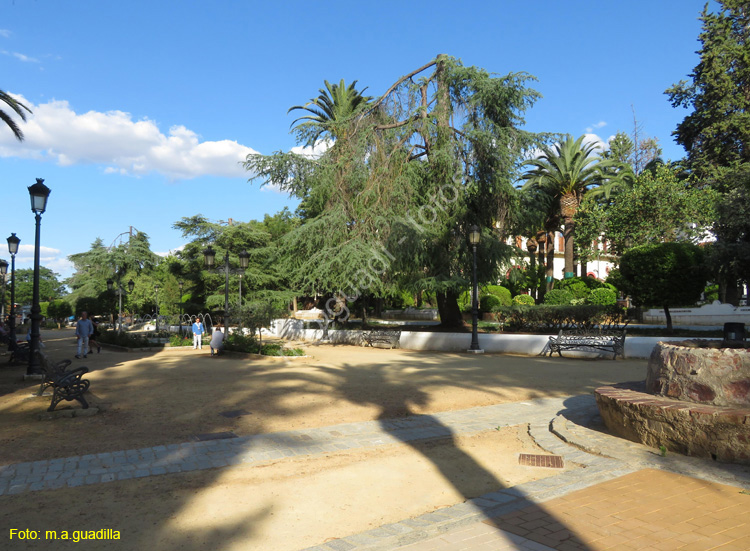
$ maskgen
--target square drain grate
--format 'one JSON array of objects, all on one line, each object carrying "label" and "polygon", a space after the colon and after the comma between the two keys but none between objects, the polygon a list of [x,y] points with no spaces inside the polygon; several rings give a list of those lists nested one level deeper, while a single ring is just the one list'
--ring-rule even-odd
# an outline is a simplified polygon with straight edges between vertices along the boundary
[{"label": "square drain grate", "polygon": [[211,433],[201,434],[195,435],[195,439],[199,441],[205,441],[225,439],[236,438],[238,436],[231,432],[219,432],[217,433]]},{"label": "square drain grate", "polygon": [[519,465],[526,466],[552,468],[564,468],[564,462],[561,456],[554,455],[526,454],[519,454]]},{"label": "square drain grate", "polygon": [[221,412],[218,414],[227,418],[234,418],[242,416],[251,414],[251,412],[241,409],[237,410],[233,410],[229,411]]}]

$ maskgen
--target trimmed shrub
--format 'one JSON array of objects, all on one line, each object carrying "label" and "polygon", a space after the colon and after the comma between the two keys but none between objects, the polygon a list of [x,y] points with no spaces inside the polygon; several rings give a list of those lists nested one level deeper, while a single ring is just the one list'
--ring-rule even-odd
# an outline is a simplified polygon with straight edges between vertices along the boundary
[{"label": "trimmed shrub", "polygon": [[608,288],[603,287],[592,290],[587,301],[591,304],[596,305],[615,305],[617,301],[617,296],[616,292]]},{"label": "trimmed shrub", "polygon": [[498,311],[500,307],[505,306],[501,301],[501,299],[495,295],[491,294],[481,296],[479,308],[481,312],[485,313],[489,313]]},{"label": "trimmed shrub", "polygon": [[510,306],[512,303],[511,295],[511,291],[505,287],[496,285],[491,285],[482,289],[482,295],[492,295],[500,299],[501,306]]},{"label": "trimmed shrub", "polygon": [[621,329],[624,325],[625,313],[624,309],[616,306],[586,305],[579,306],[559,305],[541,305],[537,306],[516,305],[501,308],[497,314],[498,321],[502,322],[505,328],[512,331],[547,332],[557,332],[561,329],[577,328],[584,329],[590,329],[595,326],[599,326],[604,332],[608,329]]},{"label": "trimmed shrub", "polygon": [[565,289],[552,289],[545,294],[544,300],[544,304],[551,305],[570,305],[575,297],[569,290]]},{"label": "trimmed shrub", "polygon": [[529,295],[525,294],[516,295],[512,300],[513,305],[534,305],[535,301],[533,297]]},{"label": "trimmed shrub", "polygon": [[569,279],[555,282],[555,290],[565,290],[571,293],[574,299],[583,299],[587,298],[590,292],[590,288],[579,278],[571,278]]}]

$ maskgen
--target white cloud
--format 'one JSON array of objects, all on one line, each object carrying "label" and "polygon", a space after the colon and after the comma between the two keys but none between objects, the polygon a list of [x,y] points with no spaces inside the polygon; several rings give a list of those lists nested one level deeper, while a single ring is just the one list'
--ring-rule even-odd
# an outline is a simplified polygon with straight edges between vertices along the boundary
[{"label": "white cloud", "polygon": [[251,148],[230,140],[202,141],[196,133],[183,126],[173,126],[165,136],[154,121],[146,119],[135,121],[129,113],[120,111],[76,113],[66,101],[53,100],[47,103],[36,105],[31,104],[21,96],[14,97],[29,107],[34,113],[27,116],[27,122],[20,124],[25,136],[24,142],[17,142],[9,132],[0,132],[0,157],[17,157],[53,161],[62,166],[85,164],[104,165],[104,173],[117,173],[133,175],[160,173],[171,179],[189,179],[201,176],[248,177],[241,163],[248,154],[257,152]]},{"label": "white cloud", "polygon": [[609,148],[607,143],[600,137],[596,134],[587,132],[585,135],[582,145],[595,144],[597,149],[601,152],[605,151]]},{"label": "white cloud", "polygon": [[296,146],[291,148],[291,152],[297,154],[313,159],[317,159],[330,148],[333,144],[332,140],[326,139],[317,141],[312,147],[308,146]]},{"label": "white cloud", "polygon": [[9,30],[5,29],[0,29],[0,36],[4,38],[10,38],[10,37],[12,34],[13,33]]},{"label": "white cloud", "polygon": [[186,245],[184,244],[174,249],[172,249],[167,252],[155,252],[156,255],[163,257],[173,256],[176,252],[184,250],[184,249]]},{"label": "white cloud", "polygon": [[[50,269],[54,272],[61,274],[61,277],[67,277],[74,272],[74,265],[65,257],[61,255],[61,250],[40,245],[40,265]],[[16,256],[16,266],[28,265],[33,268],[34,254],[34,244],[25,244],[21,243]]]},{"label": "white cloud", "polygon": [[592,125],[586,128],[585,130],[586,134],[591,133],[595,130],[599,129],[607,125],[608,124],[604,121],[599,121],[599,122]]},{"label": "white cloud", "polygon": [[37,63],[41,62],[37,59],[17,52],[11,52],[4,50],[0,50],[0,54],[6,55],[7,56],[14,57],[19,60],[23,62]]}]

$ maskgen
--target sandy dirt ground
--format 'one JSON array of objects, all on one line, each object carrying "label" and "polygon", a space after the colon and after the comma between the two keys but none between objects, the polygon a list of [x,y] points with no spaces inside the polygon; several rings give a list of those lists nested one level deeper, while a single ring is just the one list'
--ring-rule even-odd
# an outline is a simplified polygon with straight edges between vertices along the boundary
[{"label": "sandy dirt ground", "polygon": [[[34,397],[38,385],[22,379],[23,365],[0,367],[0,464],[192,441],[195,434],[231,431],[239,436],[437,412],[543,397],[587,393],[604,384],[645,378],[644,360],[583,360],[495,355],[478,356],[324,345],[305,347],[309,357],[284,359],[231,355],[211,359],[207,346],[201,351],[118,352],[106,350],[74,363],[91,369],[90,405],[101,410],[93,417],[44,419],[49,397]],[[120,530],[122,540],[106,544],[115,549],[199,550],[299,549],[444,507],[495,490],[560,472],[517,466],[517,453],[540,453],[522,425],[453,440],[324,454],[316,457],[286,459],[254,467],[240,466],[51,491],[0,497],[0,549],[103,549],[102,542],[63,543],[46,541],[26,543],[8,540],[9,528],[44,530]],[[73,357],[76,351],[72,330],[43,332],[47,353],[53,360]],[[225,418],[219,413],[239,409],[249,412],[240,418]],[[59,408],[80,406],[62,403]]]}]

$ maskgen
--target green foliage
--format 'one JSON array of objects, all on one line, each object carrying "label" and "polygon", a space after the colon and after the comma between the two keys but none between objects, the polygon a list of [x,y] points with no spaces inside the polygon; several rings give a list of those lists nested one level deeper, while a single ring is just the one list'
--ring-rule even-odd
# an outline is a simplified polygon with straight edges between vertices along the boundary
[{"label": "green foliage", "polygon": [[488,294],[481,297],[480,300],[479,308],[481,312],[486,313],[496,312],[502,306],[504,306],[500,298],[492,294]]},{"label": "green foliage", "polygon": [[511,297],[511,291],[505,287],[496,285],[488,285],[482,288],[482,295],[487,294],[492,295],[498,298],[501,306],[510,306],[512,302]]},{"label": "green foliage", "polygon": [[610,289],[606,288],[599,288],[597,289],[593,289],[588,297],[588,303],[596,305],[615,305],[617,301],[617,296],[616,292]]},{"label": "green foliage", "polygon": [[112,313],[109,310],[104,308],[98,298],[92,297],[81,297],[76,302],[74,315],[80,316],[81,312],[86,311],[91,316],[98,316]]},{"label": "green foliage", "polygon": [[119,334],[116,330],[112,329],[101,332],[98,341],[102,343],[112,344],[128,348],[136,348],[159,347],[164,346],[160,344],[150,342],[145,335],[128,333],[126,330]]},{"label": "green foliage", "polygon": [[[0,100],[12,109],[22,120],[26,121],[26,114],[24,111],[31,113],[31,111],[27,106],[16,100],[6,92],[0,90]],[[16,122],[4,110],[0,110],[0,118],[11,130],[18,141],[23,141],[24,137],[22,130],[18,126]]]},{"label": "green foliage", "polygon": [[229,351],[257,354],[272,356],[304,356],[304,350],[297,348],[288,349],[278,343],[271,343],[260,346],[260,345],[253,335],[242,335],[235,333],[230,333],[227,337],[225,343],[225,349]]},{"label": "green foliage", "polygon": [[171,334],[169,343],[171,347],[176,347],[193,346],[193,340],[191,336],[183,336],[176,334]]},{"label": "green foliage", "polygon": [[529,295],[525,294],[520,294],[513,297],[512,302],[513,305],[534,305],[535,301],[533,297]]},{"label": "green foliage", "polygon": [[697,189],[678,179],[676,172],[665,164],[656,168],[654,172],[648,171],[639,176],[632,187],[617,194],[615,202],[607,209],[605,216],[605,233],[614,250],[620,254],[629,246],[658,242],[683,241],[699,241],[716,217],[715,205],[719,195],[711,189]]},{"label": "green foliage", "polygon": [[501,308],[497,315],[499,321],[508,329],[514,331],[545,332],[557,332],[561,329],[567,329],[576,328],[589,330],[598,327],[604,332],[611,329],[622,329],[625,325],[625,310],[615,306],[587,305],[544,305],[535,306],[517,305]]},{"label": "green foliage", "polygon": [[718,284],[709,284],[704,290],[705,300],[710,303],[715,301],[719,299],[719,288]]},{"label": "green foliage", "polygon": [[73,310],[69,302],[65,300],[59,299],[50,303],[47,311],[47,315],[54,320],[58,322],[65,320],[73,314]]},{"label": "green foliage", "polygon": [[346,134],[346,127],[355,115],[367,107],[373,98],[361,95],[367,88],[360,91],[356,90],[356,79],[347,87],[343,78],[339,84],[331,84],[325,79],[325,89],[321,88],[319,96],[300,106],[293,106],[287,111],[302,110],[311,113],[301,117],[292,122],[293,127],[298,121],[304,121],[296,126],[295,131],[299,141],[309,146],[314,146],[320,137],[326,134],[333,139]]},{"label": "green foliage", "polygon": [[[586,299],[589,295],[591,291],[584,281],[577,277],[575,278],[571,278],[564,280],[555,282],[555,290],[566,290],[571,293],[573,299]],[[566,303],[558,303],[562,305]]]},{"label": "green foliage", "polygon": [[394,296],[388,297],[387,302],[388,307],[396,309],[402,309],[415,306],[415,302],[413,293],[406,291],[402,291]]},{"label": "green foliage", "polygon": [[244,167],[262,181],[298,197],[303,223],[282,238],[275,261],[293,289],[309,295],[332,294],[390,296],[403,289],[435,293],[443,324],[461,323],[457,295],[471,283],[465,267],[471,266],[472,252],[465,237],[472,223],[484,229],[478,249],[478,280],[497,282],[500,262],[508,259],[512,250],[495,237],[496,227],[506,228],[513,211],[513,183],[522,153],[540,141],[538,136],[521,130],[523,113],[540,95],[525,86],[532,77],[521,73],[499,77],[446,56],[440,56],[431,63],[399,79],[373,105],[337,126],[334,143],[316,159],[290,153],[248,156]]},{"label": "green foliage", "polygon": [[682,81],[665,91],[674,107],[683,106],[691,111],[678,126],[674,134],[677,142],[686,148],[689,168],[700,177],[710,174],[720,168],[750,162],[750,95],[747,91],[747,84],[750,79],[750,13],[745,0],[717,0],[720,7],[717,13],[709,13],[707,3],[700,18],[703,23],[700,37],[701,47],[699,51],[700,61],[691,74],[691,82]]},{"label": "green foliage", "polygon": [[[39,273],[39,295],[40,301],[49,301],[64,297],[65,292],[64,284],[57,279],[60,275],[47,268],[40,266]],[[17,269],[15,272],[16,281],[15,288],[15,299],[18,304],[29,305],[32,303],[33,293],[33,281],[34,269]]]},{"label": "green foliage", "polygon": [[574,140],[570,135],[561,143],[556,144],[552,147],[542,147],[542,154],[532,159],[527,160],[523,164],[533,168],[522,177],[529,182],[524,186],[527,190],[534,188],[551,198],[564,222],[565,252],[565,274],[572,274],[574,270],[573,261],[575,225],[574,218],[582,197],[588,191],[594,188],[600,188],[607,195],[630,176],[629,170],[621,164],[612,159],[604,159],[596,155],[597,144],[593,143],[584,144],[585,135]]},{"label": "green foliage", "polygon": [[671,316],[668,307],[692,305],[698,300],[706,284],[708,272],[704,262],[704,254],[701,248],[689,243],[662,243],[636,247],[627,251],[620,259],[620,275],[623,291],[630,295],[636,305],[643,306],[651,305],[664,307],[668,331],[672,330]]},{"label": "green foliage", "polygon": [[544,304],[549,305],[570,305],[575,298],[575,297],[571,291],[564,289],[552,289],[545,294],[544,299]]}]

